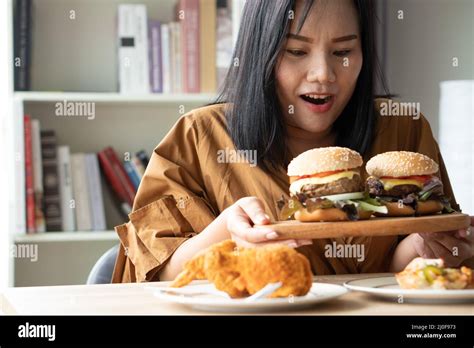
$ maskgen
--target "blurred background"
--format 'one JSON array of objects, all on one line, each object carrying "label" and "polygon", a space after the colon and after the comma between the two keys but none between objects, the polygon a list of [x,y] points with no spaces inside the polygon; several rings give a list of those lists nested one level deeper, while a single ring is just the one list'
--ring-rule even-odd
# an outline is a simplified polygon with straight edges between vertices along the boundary
[{"label": "blurred background", "polygon": [[[152,151],[182,114],[212,101],[232,58],[233,45],[238,31],[244,0],[8,0],[1,3],[0,38],[2,79],[0,86],[6,111],[1,116],[1,146],[6,149],[2,174],[0,253],[1,285],[18,286],[80,284],[86,283],[94,264],[105,252],[119,243],[113,227],[126,221],[134,194]],[[378,52],[390,91],[404,101],[419,103],[440,145],[457,199],[465,213],[474,214],[473,170],[474,152],[473,137],[474,21],[474,0],[388,0],[376,2],[379,21],[377,25]]]}]

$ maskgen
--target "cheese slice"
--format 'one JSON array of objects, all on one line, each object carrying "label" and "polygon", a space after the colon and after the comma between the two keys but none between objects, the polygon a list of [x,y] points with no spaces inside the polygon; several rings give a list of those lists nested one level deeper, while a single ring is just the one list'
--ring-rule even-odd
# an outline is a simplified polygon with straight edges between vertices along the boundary
[{"label": "cheese slice", "polygon": [[413,185],[417,186],[422,189],[423,187],[423,183],[419,181],[410,179],[381,179],[383,178],[379,179],[383,184],[384,186],[384,190],[388,191],[389,190],[396,186],[403,185]]},{"label": "cheese slice", "polygon": [[334,174],[323,177],[310,177],[297,180],[290,185],[290,192],[294,194],[300,192],[302,186],[309,184],[313,184],[317,185],[329,183],[343,178],[347,178],[352,179],[354,175],[359,175],[359,173],[354,171],[345,171],[338,173]]}]

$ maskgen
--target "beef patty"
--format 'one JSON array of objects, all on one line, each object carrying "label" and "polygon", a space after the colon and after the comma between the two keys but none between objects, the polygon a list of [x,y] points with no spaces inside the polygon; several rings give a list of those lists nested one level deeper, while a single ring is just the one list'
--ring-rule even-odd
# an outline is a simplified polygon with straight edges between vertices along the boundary
[{"label": "beef patty", "polygon": [[373,177],[369,177],[367,180],[367,186],[370,194],[376,196],[389,196],[402,197],[407,195],[411,193],[416,193],[421,190],[418,186],[409,184],[405,185],[398,185],[389,190],[385,190],[383,183],[379,180]]},{"label": "beef patty", "polygon": [[347,178],[342,178],[332,182],[324,184],[309,184],[303,185],[301,189],[301,193],[304,193],[308,198],[339,194],[344,193],[354,192],[358,192],[363,191],[361,184],[361,179],[359,175],[354,175],[352,179]]}]

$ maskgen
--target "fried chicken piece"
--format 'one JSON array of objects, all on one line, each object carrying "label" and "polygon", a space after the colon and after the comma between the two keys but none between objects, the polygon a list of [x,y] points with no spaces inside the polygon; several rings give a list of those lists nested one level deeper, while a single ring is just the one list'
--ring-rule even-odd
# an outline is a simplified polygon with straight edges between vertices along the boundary
[{"label": "fried chicken piece", "polygon": [[235,281],[241,276],[236,270],[238,266],[236,253],[237,251],[235,243],[230,240],[228,240],[212,246],[196,255],[184,265],[184,269],[175,279],[171,286],[174,287],[181,287],[186,285],[193,280],[202,280],[207,279],[215,284],[216,288],[220,290],[225,291],[232,297],[243,297],[248,295],[245,289]]},{"label": "fried chicken piece", "polygon": [[269,296],[273,298],[277,297],[300,296],[304,295],[310,290],[312,283],[312,274],[309,262],[306,257],[289,247],[282,245],[270,245],[257,248],[238,248],[232,240],[227,240],[210,247],[197,255],[186,263],[184,269],[176,278],[171,287],[182,287],[193,280],[206,279],[214,283],[216,288],[227,293],[233,298],[245,297],[255,293],[270,283],[282,282],[282,286]]}]

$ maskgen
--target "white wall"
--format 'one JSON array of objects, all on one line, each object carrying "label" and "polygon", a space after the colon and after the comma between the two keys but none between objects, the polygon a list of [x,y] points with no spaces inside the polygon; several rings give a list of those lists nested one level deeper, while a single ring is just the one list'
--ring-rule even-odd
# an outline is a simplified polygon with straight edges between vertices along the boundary
[{"label": "white wall", "polygon": [[[421,102],[421,110],[429,120],[436,138],[439,134],[438,110],[439,106],[439,83],[444,80],[465,80],[474,78],[474,1],[470,0],[386,0],[386,71],[388,83],[392,93],[399,94],[403,100]],[[452,67],[452,57],[459,57],[459,67]],[[399,9],[403,11],[403,21],[397,18]]]}]

